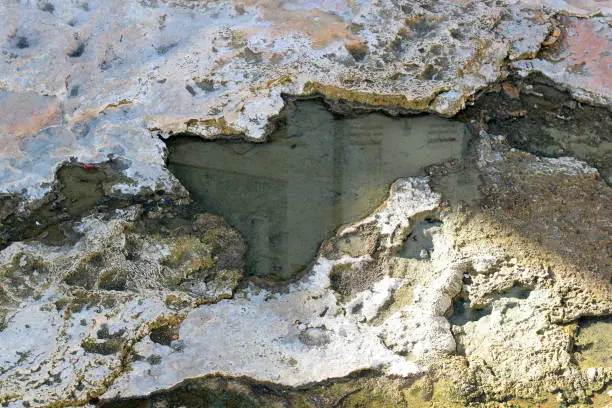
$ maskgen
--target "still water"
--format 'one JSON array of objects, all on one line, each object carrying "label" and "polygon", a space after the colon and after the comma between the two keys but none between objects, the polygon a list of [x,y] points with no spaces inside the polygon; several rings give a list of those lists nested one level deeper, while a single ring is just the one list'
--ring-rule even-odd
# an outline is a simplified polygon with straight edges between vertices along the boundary
[{"label": "still water", "polygon": [[313,260],[322,241],[333,233],[339,226],[356,221],[370,213],[385,200],[391,182],[401,177],[424,175],[425,166],[458,158],[463,154],[470,134],[463,124],[431,116],[392,118],[378,113],[347,119],[336,119],[321,103],[314,101],[299,101],[287,111],[286,123],[272,135],[269,143],[253,143],[241,141],[208,141],[186,136],[170,138],[167,142],[169,153],[168,166],[206,211],[222,215],[245,236],[249,247],[247,254],[247,273],[278,279],[289,279],[304,269]]}]

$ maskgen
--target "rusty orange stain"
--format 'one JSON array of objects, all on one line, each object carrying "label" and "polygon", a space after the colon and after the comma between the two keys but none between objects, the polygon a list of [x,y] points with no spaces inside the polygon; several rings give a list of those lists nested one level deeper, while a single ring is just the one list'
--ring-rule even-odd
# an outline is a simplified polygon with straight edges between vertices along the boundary
[{"label": "rusty orange stain", "polygon": [[58,100],[54,97],[42,96],[35,93],[10,93],[0,99],[0,112],[2,112],[2,121],[0,121],[0,133],[11,134],[17,136],[32,134],[47,126],[59,122],[59,116],[60,106]]},{"label": "rusty orange stain", "polygon": [[571,18],[566,20],[567,24],[567,34],[562,40],[562,48],[566,50],[566,55],[565,60],[571,66],[576,66],[581,65],[583,72],[591,77],[588,82],[591,87],[605,87],[609,89],[612,85],[612,43],[606,35],[606,30],[603,30],[600,23],[589,20]]},{"label": "rusty orange stain", "polygon": [[592,14],[602,9],[611,8],[612,6],[612,0],[567,0],[560,2],[557,0],[521,0],[521,3],[526,5],[544,7],[548,6],[557,9],[566,9],[571,12],[576,11],[584,15]]},{"label": "rusty orange stain", "polygon": [[266,34],[272,39],[292,33],[297,33],[311,40],[313,49],[321,49],[336,41],[352,40],[356,39],[349,29],[349,23],[343,20],[338,12],[344,11],[349,12],[356,10],[356,6],[352,0],[341,0],[324,2],[321,8],[313,7],[308,9],[286,7],[291,3],[281,0],[241,0],[233,2],[235,6],[244,8],[249,7],[256,8],[259,18],[274,23],[266,30]]}]

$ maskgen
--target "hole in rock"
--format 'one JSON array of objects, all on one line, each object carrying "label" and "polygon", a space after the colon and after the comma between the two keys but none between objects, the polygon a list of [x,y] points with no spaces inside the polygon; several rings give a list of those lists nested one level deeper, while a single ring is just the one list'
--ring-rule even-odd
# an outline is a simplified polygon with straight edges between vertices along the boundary
[{"label": "hole in rock", "polygon": [[453,313],[449,319],[449,322],[454,325],[461,326],[466,324],[466,323],[479,320],[481,318],[490,314],[492,310],[490,306],[480,309],[472,308],[469,301],[460,300],[456,300],[453,304]]},{"label": "hole in rock", "polygon": [[321,102],[303,99],[287,106],[282,125],[272,134],[268,143],[228,140],[206,141],[186,135],[173,137],[166,141],[169,150],[168,167],[206,210],[223,216],[245,236],[249,246],[246,262],[248,273],[282,280],[294,277],[312,261],[322,241],[341,225],[354,222],[369,214],[386,199],[391,182],[401,177],[424,176],[426,166],[460,158],[466,149],[469,133],[462,123],[431,116],[395,118],[376,113],[350,118],[335,118]]},{"label": "hole in rock", "polygon": [[38,8],[42,11],[47,12],[52,14],[55,10],[55,6],[51,3],[42,1],[44,2],[38,2]]},{"label": "hole in rock", "polygon": [[16,46],[19,49],[24,49],[29,47],[30,45],[30,44],[27,38],[23,36],[19,36],[17,39]]},{"label": "hole in rock", "polygon": [[522,300],[527,299],[533,289],[519,285],[514,285],[508,289],[492,295],[491,298],[491,302],[483,307],[472,307],[470,301],[461,297],[456,299],[453,303],[453,313],[449,319],[451,324],[460,326],[472,321],[476,321],[483,317],[491,314],[493,301],[504,298],[510,298]]},{"label": "hole in rock", "polygon": [[503,292],[498,296],[499,298],[503,297],[507,298],[526,299],[528,298],[532,290],[532,289],[518,285],[515,285],[509,289],[508,290]]},{"label": "hole in rock", "polygon": [[429,260],[434,250],[433,236],[439,232],[442,224],[441,222],[433,219],[425,219],[417,224],[404,240],[404,244],[401,250],[399,251],[398,256],[404,258],[410,258],[424,260]]},{"label": "hole in rock", "polygon": [[76,58],[82,56],[85,50],[85,44],[83,43],[78,43],[80,44],[76,45],[74,49],[70,50],[67,54],[68,56],[72,58]]}]

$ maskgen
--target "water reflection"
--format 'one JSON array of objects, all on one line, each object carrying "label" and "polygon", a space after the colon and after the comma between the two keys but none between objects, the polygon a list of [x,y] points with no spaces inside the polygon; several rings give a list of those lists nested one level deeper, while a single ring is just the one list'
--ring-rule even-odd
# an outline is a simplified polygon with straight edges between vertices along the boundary
[{"label": "water reflection", "polygon": [[301,271],[314,257],[321,242],[340,225],[353,222],[370,213],[385,199],[390,184],[399,177],[423,175],[425,166],[459,157],[466,144],[468,133],[463,124],[430,116],[396,119],[376,113],[352,119],[335,120],[322,104],[312,101],[300,101],[289,111],[286,125],[272,136],[272,142],[263,144],[227,141],[204,141],[191,137],[175,137],[168,141],[170,169],[191,193],[208,211],[222,215],[245,236],[248,242],[247,271],[255,275],[286,279]]}]

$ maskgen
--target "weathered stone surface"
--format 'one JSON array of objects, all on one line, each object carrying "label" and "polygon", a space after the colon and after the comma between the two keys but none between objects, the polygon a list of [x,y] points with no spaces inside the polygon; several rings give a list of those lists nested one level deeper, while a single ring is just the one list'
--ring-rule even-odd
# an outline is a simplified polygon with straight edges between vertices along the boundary
[{"label": "weathered stone surface", "polygon": [[[3,2],[0,7],[0,193],[0,229],[0,403],[11,407],[82,406],[101,400],[141,397],[204,376],[231,376],[281,389],[269,400],[279,404],[285,389],[324,399],[300,399],[304,406],[342,406],[391,405],[506,406],[512,398],[523,404],[607,403],[612,372],[607,317],[612,311],[610,264],[611,190],[595,168],[606,169],[609,141],[601,136],[582,151],[566,133],[554,140],[573,144],[569,157],[542,158],[510,147],[493,125],[483,130],[470,146],[470,156],[429,167],[427,178],[401,179],[392,185],[388,200],[372,215],[341,230],[322,245],[315,266],[300,279],[279,289],[249,281],[240,287],[245,243],[222,219],[191,208],[183,189],[165,167],[163,138],[182,132],[207,138],[240,135],[262,142],[284,104],[282,93],[301,95],[322,94],[337,112],[368,111],[458,113],[476,92],[514,71],[525,76],[540,72],[573,94],[566,107],[581,116],[580,101],[610,107],[609,1],[380,1],[376,2],[180,1],[111,2]],[[506,81],[494,89],[520,104],[527,88]],[[241,396],[254,392],[229,381],[222,393]],[[511,122],[527,114],[505,109],[493,113]],[[81,169],[77,176],[64,178],[62,162]],[[374,370],[379,378],[345,378],[362,370]],[[62,191],[63,182],[79,185],[71,191]],[[329,385],[341,394],[320,392]],[[550,114],[563,114],[544,107],[543,117]]]},{"label": "weathered stone surface", "polygon": [[[153,367],[145,361],[135,362],[130,371],[105,393],[104,398],[111,398],[141,395],[169,387],[187,378],[219,373],[234,376],[246,376],[259,380],[294,386],[345,376],[354,371],[370,368],[380,368],[392,374],[405,376],[419,371],[418,366],[387,349],[378,337],[378,329],[364,323],[368,316],[374,317],[388,298],[383,294],[393,290],[398,284],[388,278],[374,285],[370,294],[360,293],[354,298],[370,302],[357,307],[354,303],[340,304],[330,287],[329,274],[334,264],[347,264],[359,262],[360,258],[345,257],[332,261],[320,257],[309,276],[289,287],[287,293],[276,293],[253,286],[233,299],[195,310],[189,314],[181,326],[180,335],[186,343],[180,354],[170,348],[143,341],[134,347],[139,355],[162,355],[162,363]],[[438,197],[428,189],[425,179],[399,180],[392,188],[390,199],[375,215],[361,222],[377,224],[383,240],[399,236],[412,217],[435,208]],[[422,349],[431,348],[423,343]]]},{"label": "weathered stone surface", "polygon": [[[52,246],[39,243],[17,242],[0,252],[0,376],[1,380],[0,399],[18,398],[36,405],[43,405],[49,401],[87,401],[89,395],[95,395],[105,390],[134,357],[132,345],[170,319],[181,319],[180,310],[198,303],[214,302],[231,296],[241,278],[245,247],[241,237],[218,217],[206,214],[182,220],[159,207],[144,214],[142,206],[131,206],[109,217],[90,215],[73,227],[82,236],[74,245]],[[174,231],[164,231],[163,220],[175,222]]]},{"label": "weathered stone surface", "polygon": [[[452,328],[458,345],[457,351],[469,361],[470,371],[487,399],[499,400],[509,395],[520,398],[540,398],[553,387],[561,390],[560,399],[574,401],[599,389],[610,380],[610,367],[602,362],[600,370],[589,373],[573,361],[575,330],[563,323],[574,321],[582,316],[606,316],[612,312],[612,304],[609,263],[609,248],[604,248],[609,237],[609,211],[610,189],[593,169],[574,159],[558,159],[538,158],[507,147],[503,139],[482,134],[477,166],[481,169],[480,189],[485,194],[480,206],[458,224],[456,241],[464,253],[473,254],[465,273],[462,292],[457,298],[466,300],[469,307],[481,313]],[[582,205],[588,195],[589,206]]]},{"label": "weathered stone surface", "polygon": [[[261,141],[269,121],[283,109],[282,92],[297,95],[321,93],[330,99],[344,99],[362,104],[452,115],[462,108],[466,99],[477,90],[505,75],[504,60],[533,56],[549,32],[549,14],[490,2],[394,2],[308,2],[297,5],[275,1],[217,2],[129,2],[117,1],[6,3],[0,5],[0,93],[3,106],[25,106],[0,119],[4,135],[0,191],[21,192],[25,188],[27,197],[40,198],[58,165],[72,156],[83,162],[102,162],[110,156],[123,158],[129,163],[125,173],[137,182],[116,187],[129,192],[144,186],[170,188],[169,176],[163,166],[163,145],[155,135],[185,132],[210,137],[241,134]],[[15,124],[15,115],[30,117]]]},{"label": "weathered stone surface", "polygon": [[555,28],[546,42],[550,45],[544,48],[542,53],[536,58],[514,62],[510,66],[525,74],[536,71],[542,73],[556,82],[569,88],[576,99],[590,103],[607,106],[612,103],[612,57],[610,51],[612,44],[612,35],[609,29],[610,15],[591,19],[563,16],[558,18]]},{"label": "weathered stone surface", "polygon": [[[563,325],[579,317],[608,314],[612,309],[606,269],[592,273],[606,258],[596,258],[588,242],[566,241],[578,246],[560,247],[545,238],[567,224],[553,204],[536,214],[541,225],[535,229],[529,219],[514,216],[543,200],[554,203],[548,187],[553,180],[566,180],[556,192],[568,207],[610,218],[597,201],[585,209],[572,195],[590,185],[600,191],[602,204],[611,191],[593,169],[574,159],[543,159],[508,148],[503,139],[481,135],[473,161],[443,165],[447,172],[433,177],[434,186],[445,186],[441,179],[466,166],[480,173],[483,195],[478,204],[445,208],[444,200],[452,198],[452,191],[431,192],[426,179],[400,180],[393,185],[389,199],[374,214],[338,232],[307,276],[280,292],[251,285],[214,304],[201,304],[234,292],[235,281],[228,282],[219,270],[213,275],[226,292],[213,288],[208,301],[188,286],[174,285],[164,278],[180,272],[189,281],[188,269],[210,268],[207,251],[215,242],[203,240],[208,230],[227,240],[227,234],[218,232],[219,221],[203,215],[190,222],[188,229],[171,238],[148,233],[138,237],[138,207],[129,207],[108,220],[90,215],[78,225],[84,235],[74,246],[54,249],[38,243],[14,243],[1,253],[5,272],[24,283],[11,282],[5,307],[5,328],[0,333],[2,344],[13,344],[26,335],[30,341],[3,348],[2,399],[41,406],[43,400],[85,402],[90,394],[108,399],[143,395],[171,387],[187,379],[217,373],[292,386],[343,377],[355,371],[374,368],[388,374],[407,376],[421,375],[445,360],[453,368],[457,357],[467,362],[469,369],[453,379],[462,384],[452,398],[469,400],[473,387],[493,400],[511,397],[536,398],[549,394],[551,388],[562,387],[566,399],[580,399],[601,388],[610,376],[607,366],[581,369],[572,358],[573,333]],[[474,307],[491,308],[488,315],[453,326],[453,299],[464,298]],[[100,276],[110,262],[126,273],[126,290],[122,292],[100,287]],[[139,259],[152,263],[147,271],[171,269],[138,281],[138,262],[125,256],[125,242],[130,236],[140,246]],[[355,248],[337,244],[358,236],[364,242],[378,242],[353,258],[349,253]],[[102,267],[79,274],[70,273],[96,252]],[[342,294],[335,290],[329,277],[336,264],[345,270]],[[596,223],[583,225],[584,234],[596,240],[602,226]],[[383,273],[366,282],[360,273],[370,267]],[[532,199],[504,206],[505,199],[520,200],[523,187]],[[23,382],[40,371],[40,379],[23,392]],[[520,174],[522,179],[508,185],[502,178]],[[583,261],[573,256],[579,249],[590,256]],[[202,236],[203,248],[186,238]],[[523,287],[528,295],[514,295],[513,287]],[[227,242],[218,248],[235,253]],[[519,393],[514,386],[519,381],[524,388]],[[72,259],[72,266],[55,269]],[[46,381],[51,371],[56,381]],[[154,211],[146,218],[159,219]]]}]

